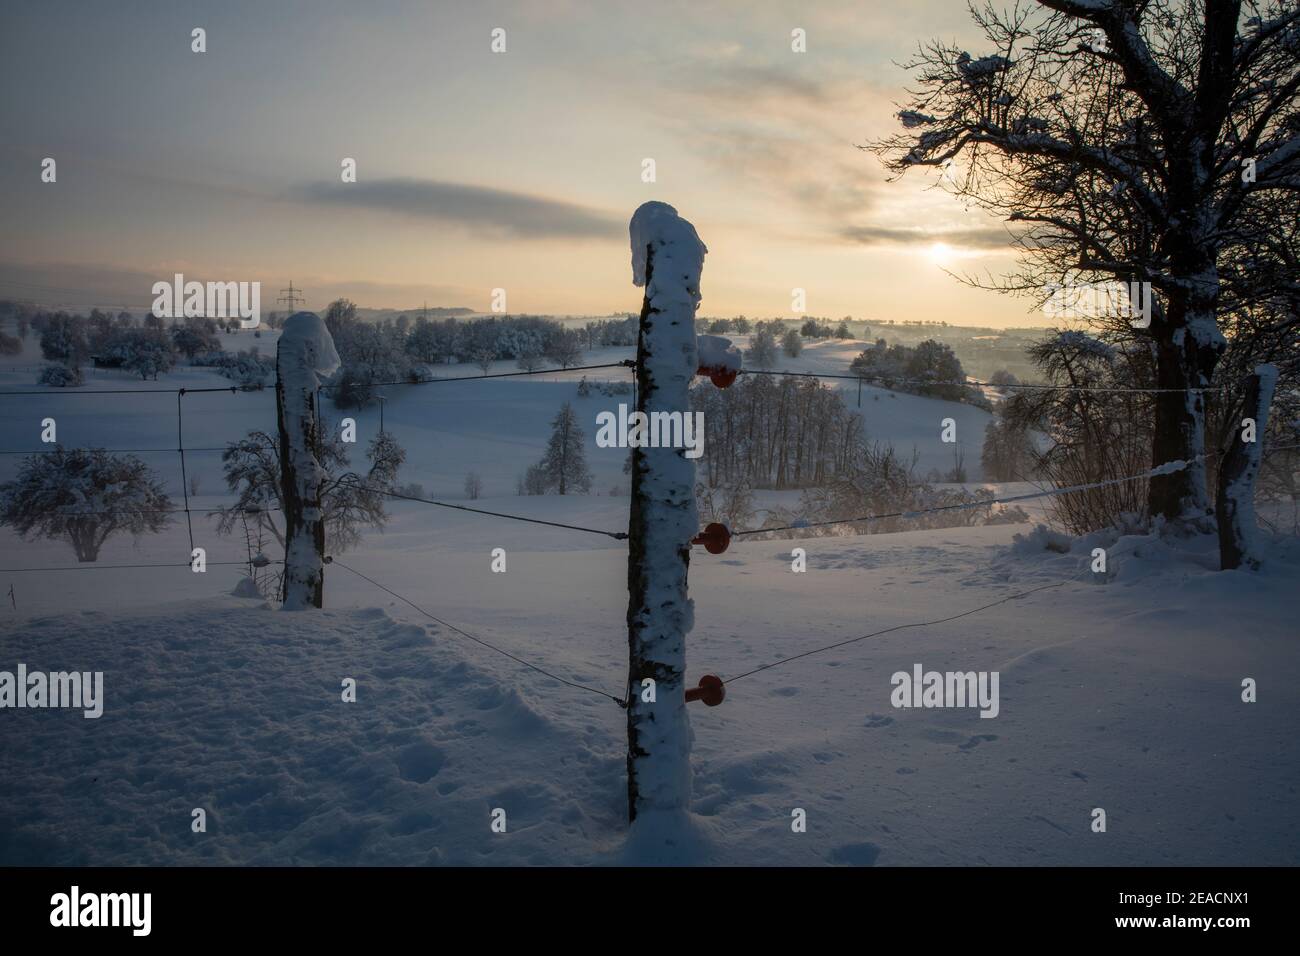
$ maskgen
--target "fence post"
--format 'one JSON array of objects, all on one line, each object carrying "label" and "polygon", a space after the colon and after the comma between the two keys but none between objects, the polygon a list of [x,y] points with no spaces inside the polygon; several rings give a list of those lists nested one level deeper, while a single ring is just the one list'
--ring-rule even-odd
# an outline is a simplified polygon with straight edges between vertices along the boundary
[{"label": "fence post", "polygon": [[688,596],[687,579],[691,540],[699,528],[694,496],[695,464],[679,447],[645,447],[650,414],[689,415],[689,387],[697,368],[695,320],[705,248],[694,228],[665,203],[649,202],[638,208],[630,223],[634,285],[645,287],[637,347],[635,411],[628,443],[632,448],[628,575],[629,679],[627,717],[628,741],[628,809],[630,822],[650,812],[685,814],[690,802],[690,730],[685,701],[685,637],[693,625],[693,606]]},{"label": "fence post", "polygon": [[1242,410],[1243,420],[1233,431],[1219,468],[1216,498],[1216,511],[1222,571],[1244,566],[1252,570],[1258,569],[1261,560],[1254,510],[1254,491],[1261,460],[1261,446],[1265,439],[1268,412],[1278,375],[1277,367],[1270,365],[1259,365],[1247,379]]},{"label": "fence post", "polygon": [[341,363],[324,322],[313,312],[297,312],[284,322],[277,348],[277,375],[276,390],[282,496],[285,522],[285,543],[283,609],[296,610],[323,606],[323,567],[325,532],[320,493],[324,475],[317,453],[319,443],[317,393],[322,377],[331,374]]}]

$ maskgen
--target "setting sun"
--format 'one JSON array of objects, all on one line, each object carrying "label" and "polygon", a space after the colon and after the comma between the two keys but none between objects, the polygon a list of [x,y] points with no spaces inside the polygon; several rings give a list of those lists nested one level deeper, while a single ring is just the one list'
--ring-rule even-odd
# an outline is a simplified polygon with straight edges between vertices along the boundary
[{"label": "setting sun", "polygon": [[933,262],[940,265],[948,263],[955,256],[955,251],[949,244],[942,242],[935,242],[928,247],[927,254],[928,258]]}]

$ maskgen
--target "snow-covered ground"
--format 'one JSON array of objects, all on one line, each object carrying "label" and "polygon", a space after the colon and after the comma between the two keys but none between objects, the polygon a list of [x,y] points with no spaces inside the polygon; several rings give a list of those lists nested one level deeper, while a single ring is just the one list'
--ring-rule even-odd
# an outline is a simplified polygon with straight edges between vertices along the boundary
[{"label": "snow-covered ground", "polygon": [[[791,572],[791,541],[736,541],[723,556],[694,549],[690,580],[696,623],[687,640],[688,678],[710,671],[729,679],[767,663],[898,624],[938,620],[1044,584],[1063,584],[945,624],[904,629],[765,670],[731,684],[721,707],[689,706],[694,735],[692,831],[670,854],[625,842],[625,713],[611,699],[547,678],[440,625],[338,565],[326,567],[326,610],[289,613],[231,594],[241,575],[237,567],[9,573],[0,575],[0,669],[104,671],[104,716],[89,721],[73,710],[0,710],[0,863],[204,863],[568,864],[667,861],[743,864],[1297,864],[1300,852],[1296,814],[1300,661],[1295,650],[1294,589],[1300,554],[1283,542],[1261,573],[1217,572],[1210,542],[1174,550],[1148,538],[1064,543],[1020,525],[806,540],[808,572]],[[622,697],[627,665],[625,545],[604,537],[394,501],[390,526],[339,559],[450,623],[566,679]],[[391,390],[384,419],[410,453],[402,478],[459,501],[465,471],[484,475],[485,508],[609,530],[627,527],[627,497],[514,497],[514,477],[540,455],[557,404],[570,399],[586,422],[619,398],[575,399],[573,382],[512,380]],[[58,395],[0,400],[0,447],[37,448],[40,417],[56,416],[64,443],[167,448],[175,441],[175,399],[146,395],[109,399]],[[920,663],[925,669],[1000,672],[999,716],[982,720],[975,709],[894,709],[890,676]],[[186,445],[216,445],[273,422],[272,392],[184,397]],[[932,453],[942,409],[975,409],[863,390],[872,435]],[[186,531],[179,521],[161,536],[109,542],[100,565],[186,560]],[[56,542],[22,543],[0,530],[1,567],[74,565],[70,547]],[[590,428],[588,454],[600,491],[622,482],[622,451],[595,449]],[[200,508],[226,501],[216,455],[199,455]],[[196,535],[213,561],[241,559],[243,542],[215,537],[196,516]],[[158,386],[221,383],[210,371],[182,370]],[[1108,548],[1111,573],[1103,579],[1087,570],[1094,545]],[[30,386],[28,372],[0,373],[0,389]],[[1258,703],[1242,703],[1242,679],[1258,681]],[[157,465],[179,495],[173,454]],[[208,832],[191,832],[192,809],[207,810]],[[492,573],[491,550],[507,550],[507,573]],[[343,679],[357,680],[357,702],[341,701]],[[1106,810],[1107,832],[1092,832],[1093,808]],[[807,811],[807,833],[792,832],[794,809]],[[506,833],[490,829],[495,808],[506,811]],[[815,371],[820,344],[797,360]]]}]

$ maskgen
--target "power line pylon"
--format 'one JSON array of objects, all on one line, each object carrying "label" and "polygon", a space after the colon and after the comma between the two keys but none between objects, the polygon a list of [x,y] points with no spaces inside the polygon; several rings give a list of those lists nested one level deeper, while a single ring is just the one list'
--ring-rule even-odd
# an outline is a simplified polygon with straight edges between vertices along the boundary
[{"label": "power line pylon", "polygon": [[301,295],[302,290],[293,288],[292,279],[287,289],[281,289],[281,296],[277,298],[277,302],[286,303],[289,315],[293,315],[297,311],[296,304],[301,303],[305,303],[305,297]]}]

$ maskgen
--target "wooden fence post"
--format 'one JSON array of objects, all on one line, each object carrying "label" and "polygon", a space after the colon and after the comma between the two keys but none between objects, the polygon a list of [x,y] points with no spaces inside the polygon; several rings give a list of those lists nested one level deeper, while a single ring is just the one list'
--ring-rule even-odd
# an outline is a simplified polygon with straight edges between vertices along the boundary
[{"label": "wooden fence post", "polygon": [[323,606],[323,574],[325,531],[320,494],[324,476],[317,454],[319,440],[317,399],[322,376],[327,376],[339,367],[339,358],[324,322],[313,312],[297,312],[284,322],[277,348],[277,375],[276,390],[280,465],[285,524],[285,554],[282,608],[289,611]]},{"label": "wooden fence post", "polygon": [[1244,566],[1252,570],[1258,569],[1261,560],[1254,510],[1254,491],[1261,460],[1261,447],[1265,439],[1268,412],[1278,375],[1277,367],[1270,365],[1259,365],[1247,379],[1240,426],[1234,429],[1219,469],[1216,498],[1216,510],[1222,571]]},{"label": "wooden fence post", "polygon": [[697,368],[695,320],[705,248],[692,226],[665,203],[649,202],[638,208],[630,223],[634,284],[645,287],[638,339],[634,423],[627,441],[632,448],[628,575],[629,680],[627,718],[628,740],[628,810],[630,822],[651,812],[685,814],[690,802],[690,731],[685,698],[685,638],[693,623],[693,607],[686,588],[691,540],[699,529],[694,493],[695,465],[682,448],[646,447],[636,441],[638,418],[644,444],[650,414],[689,414],[689,387]]}]

